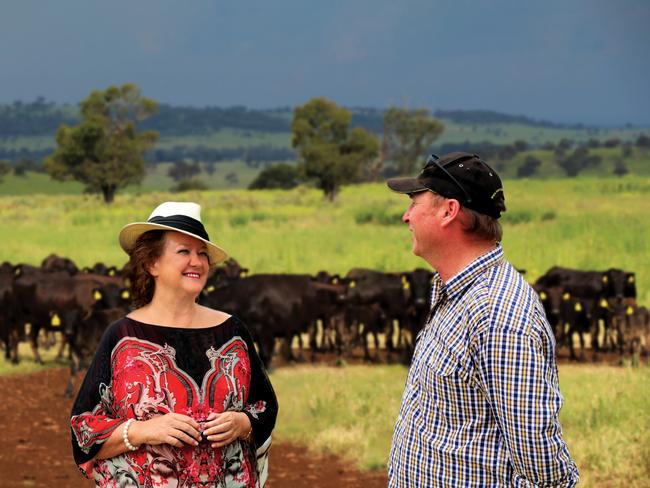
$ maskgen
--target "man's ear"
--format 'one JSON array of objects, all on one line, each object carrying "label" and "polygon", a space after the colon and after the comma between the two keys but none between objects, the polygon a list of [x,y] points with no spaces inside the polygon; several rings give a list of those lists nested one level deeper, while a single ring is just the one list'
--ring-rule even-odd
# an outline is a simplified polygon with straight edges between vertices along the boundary
[{"label": "man's ear", "polygon": [[458,218],[461,208],[460,203],[455,199],[446,199],[442,204],[441,209],[442,213],[441,226],[445,227],[449,225]]}]

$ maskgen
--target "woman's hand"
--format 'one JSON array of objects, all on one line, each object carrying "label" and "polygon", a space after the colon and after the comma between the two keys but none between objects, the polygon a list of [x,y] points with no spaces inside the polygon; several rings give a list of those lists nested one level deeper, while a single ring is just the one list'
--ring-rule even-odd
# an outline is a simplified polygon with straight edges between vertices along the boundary
[{"label": "woman's hand", "polygon": [[247,415],[241,412],[236,412],[229,411],[221,413],[211,413],[208,417],[204,425],[204,429],[203,433],[211,443],[212,448],[218,448],[229,444],[239,438],[245,437],[250,431],[251,427],[250,420]]},{"label": "woman's hand", "polygon": [[131,424],[128,431],[128,437],[131,444],[135,445],[148,444],[152,445],[167,444],[177,447],[182,447],[185,445],[197,446],[201,439],[201,435],[198,422],[186,415],[175,413],[166,413],[168,414],[158,416],[146,421],[138,421]]}]

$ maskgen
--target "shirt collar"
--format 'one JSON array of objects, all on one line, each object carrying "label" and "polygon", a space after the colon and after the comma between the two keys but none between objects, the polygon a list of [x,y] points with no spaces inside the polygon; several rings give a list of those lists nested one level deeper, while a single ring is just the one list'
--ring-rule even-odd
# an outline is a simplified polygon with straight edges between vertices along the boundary
[{"label": "shirt collar", "polygon": [[432,306],[444,297],[451,299],[462,291],[475,280],[476,277],[492,266],[502,261],[503,257],[503,250],[500,244],[497,244],[495,248],[480,256],[470,263],[458,273],[451,278],[445,285],[437,271],[434,275],[433,280],[431,303]]}]

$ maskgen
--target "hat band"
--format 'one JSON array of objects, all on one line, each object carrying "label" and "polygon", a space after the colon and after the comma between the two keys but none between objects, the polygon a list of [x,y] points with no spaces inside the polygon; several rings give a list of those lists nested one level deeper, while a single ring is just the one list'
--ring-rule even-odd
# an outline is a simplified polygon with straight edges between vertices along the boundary
[{"label": "hat band", "polygon": [[148,222],[172,227],[182,231],[188,232],[197,236],[209,242],[209,236],[201,222],[193,218],[182,215],[173,215],[171,216],[156,216],[149,219]]}]

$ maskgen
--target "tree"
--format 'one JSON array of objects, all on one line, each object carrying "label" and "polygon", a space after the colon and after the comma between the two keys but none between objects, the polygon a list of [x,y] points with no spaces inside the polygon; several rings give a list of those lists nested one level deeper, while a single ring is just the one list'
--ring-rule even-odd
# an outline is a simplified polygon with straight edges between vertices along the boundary
[{"label": "tree", "polygon": [[517,177],[521,178],[533,176],[541,164],[541,160],[532,155],[528,155],[521,166],[517,170]]},{"label": "tree", "polygon": [[11,164],[7,161],[0,161],[0,184],[3,180],[1,179],[3,178],[5,174],[9,173],[11,170]]},{"label": "tree", "polygon": [[202,171],[198,162],[191,163],[183,160],[177,161],[168,169],[168,174],[174,181],[179,182],[183,180],[188,180],[199,174]]},{"label": "tree", "polygon": [[280,164],[271,165],[261,171],[248,187],[250,189],[273,189],[277,188],[284,189],[291,189],[298,185],[298,171],[295,166],[290,165],[286,163],[278,163]]},{"label": "tree", "polygon": [[365,165],[371,163],[377,156],[379,144],[376,137],[360,127],[349,130],[351,114],[348,110],[339,107],[333,102],[325,98],[315,98],[303,105],[295,108],[292,124],[292,146],[298,150],[300,156],[299,170],[303,176],[315,180],[317,185],[324,193],[327,199],[333,201],[341,185],[355,181],[361,173]]},{"label": "tree", "polygon": [[566,171],[568,177],[574,177],[578,175],[580,171],[590,167],[599,165],[601,162],[600,156],[595,155],[591,155],[586,147],[577,147],[572,153],[565,157],[560,158],[558,161],[558,165]]},{"label": "tree", "polygon": [[616,160],[614,170],[613,168],[613,173],[618,176],[621,177],[628,173],[629,171],[628,167],[627,166],[623,161],[619,159],[620,160]]},{"label": "tree", "polygon": [[429,115],[428,110],[424,109],[409,110],[392,107],[384,113],[384,132],[387,138],[388,155],[385,159],[391,159],[397,162],[398,171],[402,174],[411,174],[423,158],[426,151],[444,130],[444,125],[437,119]]},{"label": "tree", "polygon": [[82,121],[75,126],[60,125],[56,135],[57,147],[53,155],[45,159],[45,166],[51,177],[57,180],[76,180],[86,184],[86,192],[97,193],[101,192],[106,203],[111,203],[117,190],[131,184],[141,182],[145,175],[145,166],[142,153],[154,144],[158,136],[157,132],[151,131],[138,132],[137,124],[155,112],[157,108],[156,102],[142,96],[138,87],[133,84],[125,84],[120,87],[111,86],[105,90],[94,90],[81,104]]},{"label": "tree", "polygon": [[644,134],[640,134],[636,141],[636,146],[645,149],[650,148],[650,138],[649,136]]}]

